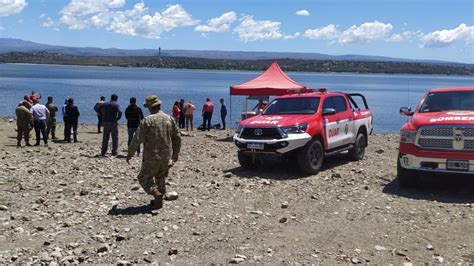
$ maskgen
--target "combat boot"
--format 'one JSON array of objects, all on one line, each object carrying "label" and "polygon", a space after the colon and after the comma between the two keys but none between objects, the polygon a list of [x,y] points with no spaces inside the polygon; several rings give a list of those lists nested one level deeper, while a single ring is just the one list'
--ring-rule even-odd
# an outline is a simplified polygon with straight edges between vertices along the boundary
[{"label": "combat boot", "polygon": [[151,201],[152,206],[156,209],[161,209],[163,206],[163,194],[160,193],[157,188],[153,188],[150,192],[150,196],[151,194],[154,198],[155,199]]}]

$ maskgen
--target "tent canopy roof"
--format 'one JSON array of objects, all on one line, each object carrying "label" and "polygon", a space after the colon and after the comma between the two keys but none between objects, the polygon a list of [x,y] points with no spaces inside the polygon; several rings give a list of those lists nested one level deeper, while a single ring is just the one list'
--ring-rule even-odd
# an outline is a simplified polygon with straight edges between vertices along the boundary
[{"label": "tent canopy roof", "polygon": [[306,89],[306,87],[296,82],[284,73],[276,61],[274,61],[268,69],[257,77],[249,81],[236,85],[230,86],[230,94],[233,95],[254,95],[252,96],[263,95],[276,96],[283,95],[300,90]]}]

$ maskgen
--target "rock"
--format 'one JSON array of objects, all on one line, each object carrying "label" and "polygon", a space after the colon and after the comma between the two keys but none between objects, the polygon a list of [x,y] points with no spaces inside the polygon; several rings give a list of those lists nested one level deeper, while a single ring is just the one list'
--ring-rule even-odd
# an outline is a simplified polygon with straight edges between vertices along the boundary
[{"label": "rock", "polygon": [[159,232],[155,234],[155,237],[158,238],[163,238],[164,237],[164,233],[163,232]]},{"label": "rock", "polygon": [[41,226],[37,226],[36,229],[38,231],[44,231],[45,229],[45,228]]},{"label": "rock", "polygon": [[341,174],[339,173],[333,173],[331,176],[332,179],[336,179],[337,177],[337,179],[342,178]]},{"label": "rock", "polygon": [[14,227],[14,232],[17,233],[22,234],[24,231],[25,230],[21,227],[16,227],[15,229]]},{"label": "rock", "polygon": [[258,210],[254,210],[249,212],[252,214],[261,215],[263,214],[263,211]]},{"label": "rock", "polygon": [[108,251],[109,247],[107,246],[109,245],[104,244],[100,245],[97,249],[97,253],[102,253]]},{"label": "rock", "polygon": [[4,205],[0,205],[0,211],[7,211],[8,209],[8,207]]},{"label": "rock", "polygon": [[269,180],[265,180],[261,183],[264,185],[271,185],[271,182]]},{"label": "rock", "polygon": [[226,173],[225,172],[224,177],[229,178],[233,177],[232,176],[232,173]]},{"label": "rock", "polygon": [[384,247],[379,245],[377,245],[373,248],[375,248],[375,250],[380,251],[384,251],[388,250]]},{"label": "rock", "polygon": [[434,250],[434,247],[430,244],[429,243],[426,247],[427,250]]},{"label": "rock", "polygon": [[379,150],[378,148],[375,152],[378,154],[381,154],[385,152],[385,150],[381,148]]},{"label": "rock", "polygon": [[283,217],[279,219],[279,222],[282,223],[286,223],[287,222],[287,218],[285,217]]},{"label": "rock", "polygon": [[117,263],[118,266],[125,266],[132,265],[132,263],[126,260],[118,260]]},{"label": "rock", "polygon": [[229,263],[234,264],[238,264],[243,262],[248,258],[244,255],[242,255],[236,254],[229,262]]},{"label": "rock", "polygon": [[68,262],[73,262],[74,260],[74,256],[70,255],[68,256],[66,256],[62,258],[59,262],[62,266],[63,265]]},{"label": "rock", "polygon": [[282,203],[281,206],[282,209],[285,209],[289,207],[289,205],[287,201],[286,201]]},{"label": "rock", "polygon": [[168,192],[166,193],[164,198],[166,199],[164,200],[173,201],[178,199],[178,193],[174,191],[170,191],[172,192]]},{"label": "rock", "polygon": [[168,255],[170,256],[173,255],[177,255],[178,253],[178,249],[174,248],[172,248],[168,251]]},{"label": "rock", "polygon": [[86,190],[84,189],[80,191],[80,196],[85,196],[89,194],[90,193]]},{"label": "rock", "polygon": [[117,235],[119,236],[116,236],[116,241],[119,241],[117,242],[121,241],[126,240],[126,237],[121,235]]},{"label": "rock", "polygon": [[445,262],[444,261],[444,258],[443,257],[438,255],[439,256],[435,256],[432,258],[434,258],[436,262],[441,263]]},{"label": "rock", "polygon": [[58,250],[56,250],[50,253],[50,255],[51,257],[56,258],[58,259],[62,257],[62,255],[60,251]]},{"label": "rock", "polygon": [[351,261],[353,264],[357,264],[362,263],[361,260],[360,260],[357,258],[352,258]]}]

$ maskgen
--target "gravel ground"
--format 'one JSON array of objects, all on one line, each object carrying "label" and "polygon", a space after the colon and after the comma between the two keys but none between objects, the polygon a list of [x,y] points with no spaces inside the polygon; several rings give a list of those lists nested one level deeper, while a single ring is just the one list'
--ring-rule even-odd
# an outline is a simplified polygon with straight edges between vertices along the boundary
[{"label": "gravel ground", "polygon": [[[140,166],[140,158],[134,158],[129,166],[123,156],[98,158],[101,135],[95,134],[93,126],[80,126],[80,144],[53,143],[48,147],[16,147],[15,123],[5,119],[0,121],[0,221],[0,264],[40,263],[49,264],[76,263],[115,263],[124,265],[134,263],[208,264],[213,263],[315,264],[368,264],[474,263],[474,181],[472,177],[454,176],[425,176],[422,187],[414,189],[399,189],[396,177],[396,164],[398,135],[374,135],[369,138],[370,143],[364,161],[350,162],[342,155],[326,159],[323,171],[313,176],[303,176],[295,166],[272,160],[266,161],[253,171],[239,168],[235,147],[227,137],[227,132],[214,131],[210,133],[190,132],[191,136],[184,136],[181,158],[171,170],[167,183],[168,191],[176,191],[178,199],[166,201],[163,210],[153,212],[148,205],[150,197],[143,192],[136,179]],[[126,129],[121,127],[120,136],[122,155],[126,154]]]}]

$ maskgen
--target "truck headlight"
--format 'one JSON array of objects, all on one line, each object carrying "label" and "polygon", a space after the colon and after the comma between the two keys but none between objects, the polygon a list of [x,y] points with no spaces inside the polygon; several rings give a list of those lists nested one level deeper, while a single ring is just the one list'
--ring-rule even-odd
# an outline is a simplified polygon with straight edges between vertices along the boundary
[{"label": "truck headlight", "polygon": [[288,134],[292,134],[305,133],[308,127],[308,124],[306,123],[302,123],[304,124],[299,124],[292,126],[283,127],[284,132]]},{"label": "truck headlight", "polygon": [[236,129],[235,132],[236,134],[240,134],[242,130],[242,126],[239,124]]},{"label": "truck headlight", "polygon": [[414,144],[416,139],[417,133],[417,131],[405,130],[401,130],[400,133],[400,141],[401,143],[405,143]]}]

